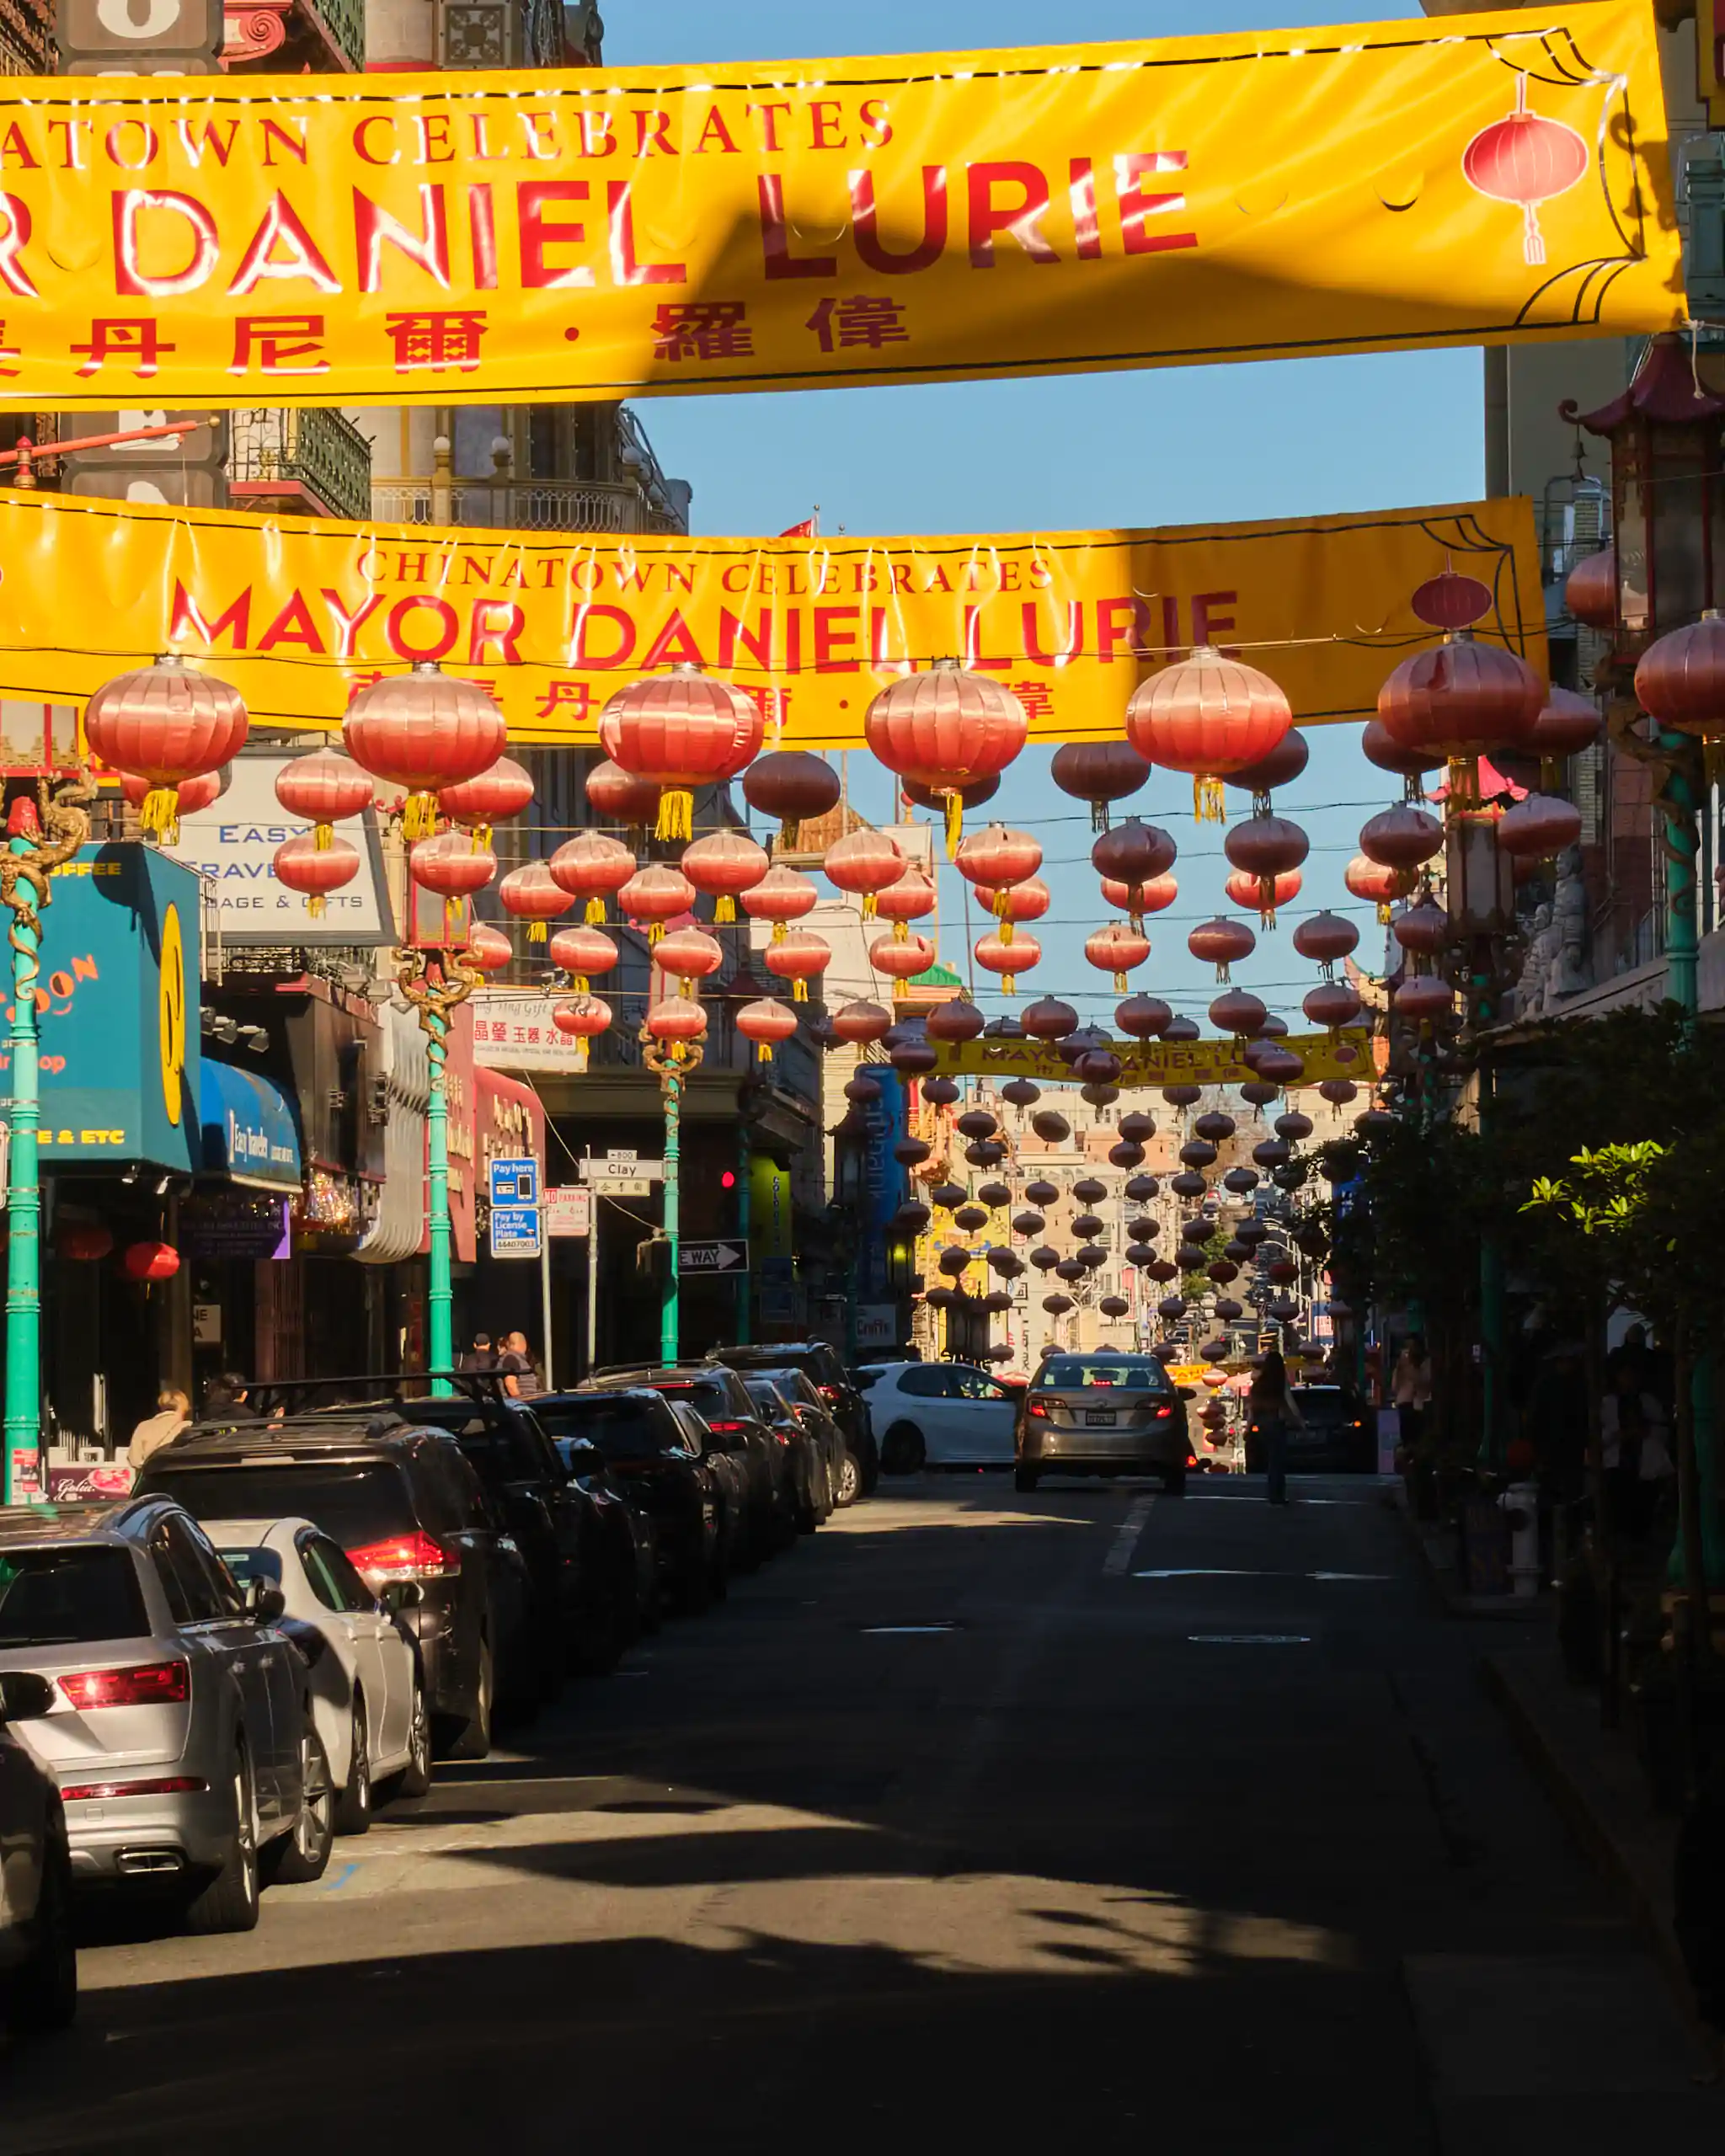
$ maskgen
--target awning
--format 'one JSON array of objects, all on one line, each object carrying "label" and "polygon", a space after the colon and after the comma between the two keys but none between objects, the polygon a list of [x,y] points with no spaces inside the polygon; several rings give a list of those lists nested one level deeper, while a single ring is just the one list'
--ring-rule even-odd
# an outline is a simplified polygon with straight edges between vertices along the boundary
[{"label": "awning", "polygon": [[302,1160],[295,1103],[272,1080],[204,1057],[200,1064],[200,1091],[205,1173],[223,1176],[235,1183],[273,1191],[298,1191],[302,1180]]}]

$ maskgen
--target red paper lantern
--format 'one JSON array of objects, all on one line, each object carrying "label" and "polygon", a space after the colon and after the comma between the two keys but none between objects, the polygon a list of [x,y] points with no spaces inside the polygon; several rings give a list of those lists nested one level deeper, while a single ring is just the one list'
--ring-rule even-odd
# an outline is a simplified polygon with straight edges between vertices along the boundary
[{"label": "red paper lantern", "polygon": [[1305,734],[1291,724],[1274,749],[1258,762],[1226,775],[1226,785],[1250,792],[1261,805],[1259,814],[1268,814],[1268,798],[1275,787],[1293,782],[1304,774],[1309,762],[1310,750]]},{"label": "red paper lantern", "polygon": [[324,915],[326,895],[353,881],[359,871],[361,860],[357,850],[343,840],[334,839],[325,849],[318,849],[312,834],[302,833],[276,848],[271,865],[279,883],[307,899],[307,913],[314,919]]},{"label": "red paper lantern", "polygon": [[741,831],[726,829],[702,836],[684,849],[680,864],[684,874],[697,890],[715,899],[714,921],[730,922],[736,920],[735,899],[741,894],[757,886],[768,873],[770,863],[766,851]]},{"label": "red paper lantern", "polygon": [[451,910],[460,899],[471,896],[490,883],[497,866],[494,853],[461,833],[451,831],[416,842],[409,851],[409,871],[414,881],[445,899]]},{"label": "red paper lantern", "polygon": [[1608,547],[1580,560],[1570,572],[1565,584],[1565,603],[1572,616],[1581,624],[1608,634],[1616,629],[1618,602],[1618,580],[1615,548]]},{"label": "red paper lantern", "polygon": [[530,944],[544,944],[548,937],[547,922],[568,911],[574,901],[571,895],[552,873],[547,862],[536,859],[507,873],[498,887],[498,898],[505,910],[516,918],[528,921],[527,940]]},{"label": "red paper lantern", "polygon": [[756,1060],[770,1061],[774,1048],[795,1035],[798,1022],[796,1014],[789,1006],[774,998],[761,998],[745,1004],[735,1014],[737,1031],[756,1043]]},{"label": "red paper lantern", "polygon": [[920,868],[908,866],[897,880],[878,891],[875,899],[877,917],[892,921],[895,937],[902,942],[909,935],[908,922],[927,916],[935,910],[937,896],[934,883]]},{"label": "red paper lantern", "polygon": [[1407,798],[1415,801],[1423,798],[1419,783],[1424,776],[1443,768],[1445,759],[1440,755],[1402,748],[1378,718],[1367,721],[1362,730],[1361,748],[1369,762],[1405,780]]},{"label": "red paper lantern", "polygon": [[703,1007],[693,1000],[679,995],[666,997],[649,1006],[644,1021],[645,1029],[656,1040],[671,1044],[674,1060],[684,1059],[678,1051],[704,1037],[708,1030],[708,1016]]},{"label": "red paper lantern", "polygon": [[581,994],[586,990],[590,977],[611,971],[618,962],[620,954],[616,942],[601,930],[584,925],[561,930],[551,938],[548,956],[552,964],[571,975],[573,986]]},{"label": "red paper lantern", "polygon": [[632,830],[644,830],[656,822],[661,791],[654,781],[639,776],[606,758],[595,766],[585,779],[585,790],[589,804],[610,824]]},{"label": "red paper lantern", "polygon": [[1413,871],[1385,866],[1360,855],[1351,859],[1344,873],[1344,885],[1353,896],[1375,904],[1381,925],[1388,925],[1391,901],[1411,894],[1418,880]]},{"label": "red paper lantern", "polygon": [[635,872],[617,892],[617,905],[625,919],[648,921],[647,941],[655,945],[664,936],[665,923],[690,909],[696,895],[695,888],[680,870],[661,864],[650,864]]},{"label": "red paper lantern", "polygon": [[1008,996],[1016,993],[1016,977],[1039,964],[1042,955],[1039,940],[1028,934],[1016,936],[1010,943],[1001,936],[990,934],[980,937],[975,947],[975,961],[987,970],[1001,975],[1001,992]]},{"label": "red paper lantern", "polygon": [[1666,633],[1649,646],[1637,665],[1634,680],[1637,697],[1643,710],[1664,726],[1694,735],[1715,736],[1725,730],[1725,617],[1711,607],[1696,622]]},{"label": "red paper lantern", "polygon": [[601,716],[598,737],[607,755],[635,776],[651,780],[662,788],[655,830],[660,840],[675,840],[691,836],[693,789],[727,781],[744,770],[760,748],[764,728],[761,708],[741,691],[691,664],[678,664],[668,675],[644,678],[612,694]]},{"label": "red paper lantern", "polygon": [[[1117,1006],[1115,1019],[1121,1032],[1133,1038],[1146,1039],[1161,1035],[1173,1017],[1170,1007],[1164,1001],[1148,995],[1136,994],[1124,999]],[[1121,1129],[1124,1135],[1126,1119],[1122,1119]]]},{"label": "red paper lantern", "polygon": [[489,694],[473,682],[446,674],[434,661],[415,661],[409,675],[368,684],[354,693],[344,722],[343,738],[348,752],[366,771],[404,790],[402,831],[409,841],[431,835],[435,828],[437,793],[489,770],[507,745],[504,714]]},{"label": "red paper lantern", "polygon": [[578,1043],[575,1067],[584,1072],[588,1066],[588,1041],[609,1029],[614,1019],[611,1006],[601,997],[584,994],[572,1000],[554,1005],[552,1014],[554,1025],[564,1034],[575,1038]]},{"label": "red paper lantern", "polygon": [[467,943],[457,955],[462,963],[483,973],[500,970],[512,963],[515,953],[509,936],[490,923],[472,923],[469,929]]},{"label": "red paper lantern", "polygon": [[[1022,1031],[1030,1038],[1049,1041],[1063,1040],[1076,1030],[1079,1022],[1076,1010],[1068,1002],[1046,995],[1028,1005],[1019,1019]],[[1033,1122],[1033,1127],[1040,1128],[1040,1118]]]},{"label": "red paper lantern", "polygon": [[[972,1002],[959,995],[929,1011],[924,1022],[928,1039],[943,1043],[963,1043],[979,1038],[986,1027],[984,1015]],[[991,1134],[996,1126],[992,1117],[989,1118],[989,1131],[980,1134]],[[965,1118],[959,1118],[959,1129],[963,1130]]]},{"label": "red paper lantern", "polygon": [[1520,207],[1523,213],[1523,253],[1526,264],[1535,267],[1546,262],[1546,245],[1537,216],[1540,204],[1564,194],[1580,182],[1589,168],[1592,152],[1584,136],[1562,122],[1527,109],[1528,75],[1517,71],[1514,112],[1473,136],[1462,153],[1462,171],[1469,184],[1488,199]]},{"label": "red paper lantern", "polygon": [[1215,966],[1217,981],[1225,983],[1229,979],[1231,963],[1250,955],[1256,947],[1256,937],[1242,924],[1219,915],[1190,931],[1187,938],[1188,950],[1194,957]]},{"label": "red paper lantern", "polygon": [[1194,813],[1199,820],[1220,820],[1225,814],[1220,781],[1229,774],[1252,768],[1275,750],[1293,723],[1287,697],[1268,674],[1200,645],[1188,657],[1139,685],[1127,705],[1125,722],[1129,741],[1155,764],[1191,774],[1194,780]]},{"label": "red paper lantern", "polygon": [[953,863],[961,875],[974,886],[998,889],[1017,885],[1034,874],[1042,863],[1043,848],[1032,835],[993,822],[983,830],[966,837],[957,849]]},{"label": "red paper lantern", "polygon": [[1015,923],[1039,919],[1046,914],[1051,903],[1051,894],[1046,883],[1039,877],[1032,877],[1021,883],[1001,889],[978,886],[976,896],[987,910],[1002,924],[1001,932],[1003,941],[1012,942]]},{"label": "red paper lantern", "polygon": [[1552,859],[1581,839],[1582,820],[1579,812],[1568,800],[1532,792],[1506,811],[1498,820],[1495,835],[1499,849],[1514,857],[1535,861]]},{"label": "red paper lantern", "polygon": [[[1378,693],[1378,715],[1391,738],[1404,750],[1444,756],[1453,763],[1467,761],[1498,746],[1527,749],[1546,699],[1540,677],[1525,662],[1500,645],[1477,643],[1468,630],[1450,634],[1439,647],[1416,654],[1397,668]],[[1458,791],[1466,791],[1457,775],[1451,779]]]},{"label": "red paper lantern", "polygon": [[1340,915],[1327,910],[1303,920],[1295,929],[1291,940],[1295,949],[1300,956],[1328,965],[1349,956],[1359,946],[1359,931],[1354,924]]},{"label": "red paper lantern", "polygon": [[489,844],[494,824],[519,815],[534,799],[534,782],[523,766],[509,756],[500,756],[488,769],[471,778],[440,789],[437,805],[441,814],[457,825],[472,830],[479,843]]},{"label": "red paper lantern", "polygon": [[890,1011],[867,999],[859,999],[845,1005],[832,1014],[830,1022],[835,1038],[847,1043],[858,1044],[881,1040],[891,1028],[894,1022]]},{"label": "red paper lantern", "polygon": [[1363,1006],[1359,995],[1344,984],[1328,982],[1319,985],[1307,993],[1301,1006],[1305,1017],[1313,1024],[1333,1032],[1354,1023],[1361,1016]]},{"label": "red paper lantern", "polygon": [[[160,835],[164,844],[171,847],[179,843],[179,818],[195,813],[214,803],[223,790],[220,774],[211,772],[179,782],[174,791],[174,804],[171,818]],[[141,776],[128,773],[121,775],[121,790],[129,804],[142,813],[152,791],[151,782]]]},{"label": "red paper lantern", "polygon": [[1397,915],[1391,931],[1399,947],[1420,956],[1436,957],[1446,948],[1450,938],[1450,922],[1445,909],[1429,899]]},{"label": "red paper lantern", "polygon": [[1212,1001],[1208,1012],[1211,1022],[1221,1033],[1250,1037],[1259,1031],[1267,1015],[1266,1007],[1259,998],[1242,990],[1231,989]]},{"label": "red paper lantern", "polygon": [[1430,1021],[1449,1014],[1453,1011],[1453,990],[1448,983],[1433,975],[1413,975],[1404,980],[1393,992],[1393,1006],[1397,1015],[1415,1021]]},{"label": "red paper lantern", "polygon": [[1125,911],[1135,920],[1141,921],[1143,916],[1166,910],[1179,894],[1178,879],[1170,873],[1151,878],[1137,886],[1111,878],[1103,878],[1100,891],[1104,903]]},{"label": "red paper lantern", "polygon": [[274,788],[278,803],[290,814],[312,823],[315,841],[321,848],[331,841],[334,823],[358,815],[372,802],[375,788],[373,778],[350,759],[332,750],[320,750],[296,758],[285,765],[275,779]]},{"label": "red paper lantern", "polygon": [[927,970],[936,962],[936,947],[931,940],[918,935],[900,938],[895,935],[879,937],[868,946],[868,959],[872,969],[891,978],[907,980]]},{"label": "red paper lantern", "polygon": [[95,1224],[75,1224],[59,1226],[55,1237],[55,1252],[61,1258],[75,1262],[96,1262],[106,1257],[114,1249],[115,1238],[109,1228]]},{"label": "red paper lantern", "polygon": [[770,920],[773,924],[772,942],[782,941],[788,921],[803,917],[819,903],[819,889],[806,875],[776,862],[757,884],[739,894],[742,909],[750,918]]},{"label": "red paper lantern", "polygon": [[742,776],[742,792],[751,809],[780,820],[779,844],[784,851],[798,851],[800,824],[825,815],[839,803],[842,791],[840,774],[820,756],[804,750],[778,750],[756,758]]},{"label": "red paper lantern", "polygon": [[1151,948],[1150,939],[1123,922],[1109,922],[1087,938],[1084,947],[1086,959],[1099,970],[1112,974],[1115,991],[1124,995],[1128,988],[1130,971],[1149,958]]},{"label": "red paper lantern", "polygon": [[[905,803],[944,815],[950,805],[947,794],[908,778],[901,780],[900,791]],[[960,808],[964,811],[986,804],[998,792],[1000,782],[996,776],[973,781],[957,790]]]},{"label": "red paper lantern", "polygon": [[1158,826],[1148,825],[1134,817],[1102,834],[1092,842],[1091,862],[1100,877],[1127,888],[1126,910],[1135,914],[1146,910],[1133,895],[1145,886],[1166,875],[1178,858],[1178,849],[1172,835]]},{"label": "red paper lantern", "polygon": [[654,954],[655,961],[666,974],[677,977],[681,994],[690,995],[694,983],[715,973],[723,963],[724,951],[717,939],[697,927],[684,927],[669,931],[658,943]]},{"label": "red paper lantern", "polygon": [[1224,891],[1227,899],[1245,910],[1257,911],[1263,926],[1274,927],[1279,909],[1292,902],[1302,889],[1303,878],[1297,869],[1268,878],[1259,878],[1237,870],[1225,880]]},{"label": "red paper lantern", "polygon": [[1414,870],[1444,849],[1443,825],[1427,812],[1404,802],[1370,819],[1359,831],[1360,851],[1370,860],[1390,869]]},{"label": "red paper lantern", "polygon": [[1129,742],[1121,740],[1065,743],[1056,749],[1050,761],[1050,776],[1061,791],[1091,805],[1093,828],[1100,832],[1108,829],[1110,804],[1138,792],[1148,781],[1151,766]]},{"label": "red paper lantern", "polygon": [[862,898],[862,918],[871,921],[877,916],[877,894],[901,878],[907,863],[896,843],[884,833],[868,827],[853,831],[829,847],[822,858],[822,872],[836,889]]},{"label": "red paper lantern", "polygon": [[635,857],[629,848],[613,837],[590,830],[579,832],[557,849],[546,864],[553,880],[573,898],[585,899],[584,921],[596,925],[605,921],[605,897],[617,892],[633,878],[636,867]]},{"label": "red paper lantern", "polygon": [[762,957],[766,969],[780,979],[789,979],[793,982],[793,1001],[802,1003],[809,1000],[809,981],[821,975],[830,961],[831,951],[825,938],[805,931],[788,931],[783,938],[769,943]]},{"label": "red paper lantern", "polygon": [[997,777],[1018,754],[1028,735],[1028,720],[1023,707],[1009,689],[986,675],[968,672],[954,659],[937,659],[931,670],[902,677],[876,693],[863,719],[866,744],[878,760],[906,781],[924,786],[940,797],[944,806],[948,855],[955,857],[961,829],[961,790],[979,780]]},{"label": "red paper lantern", "polygon": [[181,1262],[179,1252],[172,1246],[161,1241],[139,1241],[128,1246],[121,1254],[121,1265],[131,1279],[150,1284],[170,1278],[179,1272]]},{"label": "red paper lantern", "polygon": [[139,817],[145,831],[161,835],[177,826],[179,784],[220,769],[244,745],[248,728],[247,709],[237,689],[216,676],[198,672],[177,656],[168,655],[107,681],[90,697],[85,708],[84,731],[90,750],[115,771],[140,776],[148,782]]},{"label": "red paper lantern", "polygon": [[1577,755],[1597,741],[1602,724],[1600,710],[1593,698],[1555,685],[1550,691],[1534,729],[1532,745],[1542,760],[1562,760]]}]

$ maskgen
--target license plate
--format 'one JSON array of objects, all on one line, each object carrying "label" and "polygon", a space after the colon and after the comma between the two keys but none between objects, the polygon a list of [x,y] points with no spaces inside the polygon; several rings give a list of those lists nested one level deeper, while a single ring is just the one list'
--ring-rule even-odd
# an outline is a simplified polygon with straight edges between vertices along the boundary
[{"label": "license plate", "polygon": [[1085,1409],[1084,1413],[1084,1422],[1087,1426],[1099,1427],[1114,1427],[1116,1421],[1115,1412],[1112,1410]]}]

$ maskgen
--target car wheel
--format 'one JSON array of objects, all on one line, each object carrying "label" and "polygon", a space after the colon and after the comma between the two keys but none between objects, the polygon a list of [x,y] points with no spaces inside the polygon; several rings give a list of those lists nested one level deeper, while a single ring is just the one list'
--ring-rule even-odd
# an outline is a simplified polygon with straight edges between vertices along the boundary
[{"label": "car wheel", "polygon": [[373,1797],[369,1757],[367,1722],[363,1696],[356,1689],[352,1705],[350,1770],[347,1783],[335,1801],[333,1815],[334,1831],[340,1835],[365,1834],[371,1822]]},{"label": "car wheel", "polygon": [[71,1861],[62,1822],[56,1819],[45,1841],[43,1872],[35,1913],[30,1924],[31,1945],[28,1957],[10,1976],[0,2006],[16,2032],[29,2035],[45,2034],[67,2027],[75,2017],[77,2002],[77,1968],[72,1915]]},{"label": "car wheel", "polygon": [[335,1791],[324,1746],[308,1721],[302,1732],[301,1748],[302,1801],[292,1828],[265,1851],[265,1863],[270,1882],[286,1884],[312,1883],[324,1876],[334,1839]]},{"label": "car wheel", "polygon": [[1183,1495],[1186,1485],[1187,1470],[1183,1467],[1169,1469],[1164,1471],[1162,1481],[1165,1493],[1170,1496]]},{"label": "car wheel", "polygon": [[416,1674],[410,1710],[409,1763],[395,1777],[393,1793],[402,1797],[418,1798],[428,1793],[432,1780],[432,1751],[430,1719],[423,1684]]},{"label": "car wheel", "polygon": [[881,1467],[883,1473],[911,1475],[919,1472],[926,1466],[926,1445],[922,1433],[915,1424],[902,1421],[893,1425],[886,1433],[881,1449]]},{"label": "car wheel", "polygon": [[1015,1470],[1014,1479],[1016,1491],[1029,1494],[1037,1489],[1039,1480],[1039,1470],[1019,1465]]},{"label": "car wheel", "polygon": [[460,1723],[446,1753],[450,1758],[463,1760],[483,1759],[491,1749],[494,1673],[492,1649],[489,1638],[481,1637],[472,1710]]},{"label": "car wheel", "polygon": [[862,1495],[862,1481],[861,1468],[855,1454],[846,1448],[840,1470],[836,1500],[839,1508],[849,1507],[856,1502]]},{"label": "car wheel", "polygon": [[184,1916],[185,1929],[195,1935],[245,1932],[254,1929],[258,1921],[259,1887],[257,1839],[251,1774],[247,1754],[242,1750],[236,1753],[232,1771],[235,1825],[221,1864],[214,1877],[189,1902]]}]

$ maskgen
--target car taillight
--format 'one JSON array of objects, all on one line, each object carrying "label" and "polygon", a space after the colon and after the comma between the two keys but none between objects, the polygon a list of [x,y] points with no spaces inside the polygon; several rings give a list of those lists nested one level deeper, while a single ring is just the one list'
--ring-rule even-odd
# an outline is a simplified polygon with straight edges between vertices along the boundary
[{"label": "car taillight", "polygon": [[189,1664],[179,1659],[150,1664],[87,1671],[61,1675],[56,1681],[63,1696],[76,1708],[86,1710],[106,1707],[184,1703],[190,1697]]},{"label": "car taillight", "polygon": [[101,1801],[126,1797],[206,1791],[209,1784],[200,1777],[179,1775],[163,1778],[126,1782],[106,1782],[63,1787],[61,1793],[65,1801]]},{"label": "car taillight", "polygon": [[421,1529],[387,1537],[367,1545],[349,1547],[346,1552],[353,1564],[373,1586],[388,1580],[420,1580],[453,1577],[460,1572],[459,1554]]},{"label": "car taillight", "polygon": [[1046,1420],[1049,1415],[1049,1403],[1039,1396],[1032,1396],[1027,1402],[1027,1415]]},{"label": "car taillight", "polygon": [[1170,1417],[1174,1411],[1171,1403],[1164,1403],[1156,1406],[1155,1413],[1156,1418]]},{"label": "car taillight", "polygon": [[1197,1459],[1194,1454],[1188,1452],[1186,1463],[1188,1467],[1195,1467],[1198,1464]]},{"label": "car taillight", "polygon": [[830,1401],[836,1401],[841,1396],[839,1388],[825,1385],[816,1387],[823,1398]]},{"label": "car taillight", "polygon": [[742,1422],[733,1420],[709,1420],[708,1426],[712,1432],[723,1434],[734,1434],[744,1431],[746,1426]]}]

